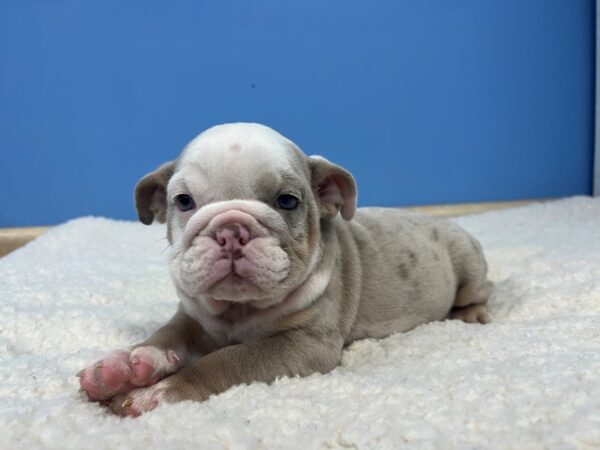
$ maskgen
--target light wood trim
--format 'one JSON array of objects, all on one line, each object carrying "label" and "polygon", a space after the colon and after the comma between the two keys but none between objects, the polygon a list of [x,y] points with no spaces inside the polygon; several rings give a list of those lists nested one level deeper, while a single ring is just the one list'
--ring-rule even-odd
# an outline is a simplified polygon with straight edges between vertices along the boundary
[{"label": "light wood trim", "polygon": [[[548,199],[530,200],[500,202],[472,203],[421,206],[409,207],[404,209],[439,216],[447,217],[478,213],[494,210],[504,209],[526,205],[535,202],[548,201]],[[39,227],[17,228],[0,228],[0,258],[36,238],[51,227],[41,226]]]},{"label": "light wood trim", "polygon": [[448,217],[480,213],[489,211],[505,209],[528,205],[529,204],[539,202],[546,202],[554,199],[533,199],[531,200],[503,201],[499,202],[473,203],[452,204],[406,207],[405,209],[437,216]]},{"label": "light wood trim", "polygon": [[37,227],[19,228],[0,228],[0,257],[5,255],[33,240],[46,231],[50,227],[42,226]]}]

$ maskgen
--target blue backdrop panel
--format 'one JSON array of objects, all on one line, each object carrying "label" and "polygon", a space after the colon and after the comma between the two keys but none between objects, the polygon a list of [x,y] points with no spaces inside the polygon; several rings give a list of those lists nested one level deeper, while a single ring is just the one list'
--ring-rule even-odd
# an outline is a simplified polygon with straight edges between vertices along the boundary
[{"label": "blue backdrop panel", "polygon": [[2,0],[0,12],[0,226],[51,224],[87,214],[133,219],[132,188],[139,177],[175,155],[196,133],[214,124],[233,121],[256,121],[268,124],[297,142],[306,152],[322,154],[354,171],[359,184],[360,205],[399,205],[477,201],[588,194],[592,183],[594,72],[594,0],[394,0],[371,2],[340,0],[289,2],[274,0],[253,1],[49,0]]}]

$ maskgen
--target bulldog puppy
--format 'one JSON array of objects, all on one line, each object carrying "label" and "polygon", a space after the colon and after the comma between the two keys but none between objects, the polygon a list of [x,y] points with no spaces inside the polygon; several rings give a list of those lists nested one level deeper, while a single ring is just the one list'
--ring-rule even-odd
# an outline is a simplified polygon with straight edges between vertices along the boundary
[{"label": "bulldog puppy", "polygon": [[128,350],[117,350],[79,373],[81,386],[91,400],[106,402],[116,414],[136,416],[164,402],[205,399],[240,383],[271,382],[278,377],[330,372],[340,363],[343,347],[361,338],[381,338],[397,332],[404,332],[426,322],[451,318],[483,323],[488,320],[485,305],[494,288],[486,278],[487,266],[479,242],[453,223],[389,208],[356,208],[357,188],[351,173],[319,156],[307,157],[294,143],[264,125],[240,123],[215,126],[196,137],[175,161],[166,163],[140,180],[135,190],[135,204],[142,223],[167,222],[167,238],[171,245],[170,270],[181,303],[173,319],[147,339]]}]

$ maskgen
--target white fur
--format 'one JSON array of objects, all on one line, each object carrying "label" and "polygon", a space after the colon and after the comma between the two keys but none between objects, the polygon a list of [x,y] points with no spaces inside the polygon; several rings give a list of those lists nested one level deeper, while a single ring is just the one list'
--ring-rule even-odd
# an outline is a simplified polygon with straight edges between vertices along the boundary
[{"label": "white fur", "polygon": [[170,383],[168,378],[148,387],[136,389],[127,394],[123,402],[123,406],[127,405],[131,408],[141,413],[142,412],[149,411],[162,404],[166,390],[169,386]]},{"label": "white fur", "polygon": [[160,373],[165,374],[169,374],[173,373],[177,370],[179,363],[179,358],[174,351],[170,350],[166,352],[155,347],[149,346],[134,348],[130,355],[130,362],[136,359],[150,363],[154,367],[154,371],[153,375],[156,375]]},{"label": "white fur", "polygon": [[201,161],[204,171],[221,170],[230,159],[234,158],[242,174],[253,167],[259,167],[265,164],[286,167],[289,163],[289,147],[296,147],[292,142],[274,130],[264,125],[251,123],[236,123],[215,126],[205,131],[192,140],[183,151],[180,161],[182,167]]},{"label": "white fur", "polygon": [[[190,212],[176,212],[171,223],[173,243],[171,253],[171,274],[185,312],[202,324],[215,340],[225,343],[233,339],[248,341],[256,340],[262,333],[261,323],[300,309],[314,301],[324,290],[332,272],[328,264],[312,274],[320,259],[320,251],[313,254],[309,263],[309,278],[285,299],[280,294],[268,299],[257,299],[253,304],[258,310],[249,317],[231,325],[213,317],[222,312],[223,307],[201,293],[212,281],[211,271],[215,269],[215,276],[220,273],[217,265],[228,261],[218,261],[207,243],[197,241],[217,228],[220,219],[228,214],[248,214],[250,218],[244,218],[255,235],[274,239],[287,232],[287,226],[279,214],[263,202],[252,200],[223,200],[215,197],[207,180],[217,176],[220,183],[250,184],[257,172],[267,166],[274,171],[291,168],[290,157],[295,144],[273,130],[262,125],[241,123],[214,127],[204,132],[189,143],[178,160],[176,172],[168,184],[167,195],[170,200],[182,193],[192,195],[198,208]],[[265,273],[266,279],[250,263],[261,262],[258,253],[248,260],[247,269],[242,268],[244,261],[239,262],[241,271],[248,270],[249,276],[243,275],[258,285],[268,286],[270,278],[279,283],[283,269],[286,276],[289,261],[283,251],[285,261],[275,261],[271,264],[260,264],[262,270],[273,269],[273,274]],[[193,247],[197,245],[201,252],[192,257]],[[271,246],[274,250],[279,243],[275,240]],[[219,177],[227,177],[228,182]]]},{"label": "white fur", "polygon": [[271,208],[262,202],[250,200],[234,200],[230,201],[222,201],[212,203],[201,208],[192,215],[185,226],[184,235],[180,241],[176,244],[180,250],[181,246],[186,247],[190,245],[192,239],[200,232],[204,230],[211,225],[215,228],[219,224],[211,224],[214,218],[230,211],[234,212],[237,211],[245,213],[258,222],[256,229],[263,228],[261,235],[267,235],[269,229],[279,232],[286,230],[286,225],[282,218]]}]

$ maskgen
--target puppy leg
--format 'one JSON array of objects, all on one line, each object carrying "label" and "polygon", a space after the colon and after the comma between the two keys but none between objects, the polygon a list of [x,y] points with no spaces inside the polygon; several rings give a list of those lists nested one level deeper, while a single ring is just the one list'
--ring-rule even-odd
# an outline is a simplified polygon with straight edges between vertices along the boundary
[{"label": "puppy leg", "polygon": [[477,280],[468,283],[459,288],[454,305],[449,314],[449,319],[457,319],[469,323],[479,323],[484,324],[490,322],[490,318],[488,313],[486,304],[488,300],[493,292],[493,284],[489,281],[484,279],[483,281]]},{"label": "puppy leg", "polygon": [[456,268],[459,281],[459,286],[453,307],[449,314],[449,318],[462,320],[468,323],[488,323],[490,320],[486,305],[494,290],[493,284],[487,280],[487,264],[480,243],[474,238],[470,236],[466,236],[462,241],[462,245],[456,243],[456,249],[461,256],[460,263]]},{"label": "puppy leg", "polygon": [[208,344],[206,335],[200,326],[192,319],[180,310],[167,324],[158,330],[145,341],[133,347],[129,350],[118,350],[110,353],[103,359],[79,372],[81,389],[86,392],[90,400],[107,400],[121,393],[128,392],[133,389],[154,384],[166,376],[175,372],[189,362],[197,352],[201,352],[203,344]]},{"label": "puppy leg", "polygon": [[137,416],[164,402],[168,403],[188,400],[203,401],[213,394],[221,393],[235,385],[256,382],[273,382],[276,378],[284,376],[306,376],[316,372],[327,373],[338,365],[342,354],[343,340],[339,334],[325,334],[302,330],[290,330],[254,344],[241,344],[225,347],[207,355],[153,386],[134,390],[125,395],[119,395],[112,400],[111,407],[115,413],[125,416]]}]

